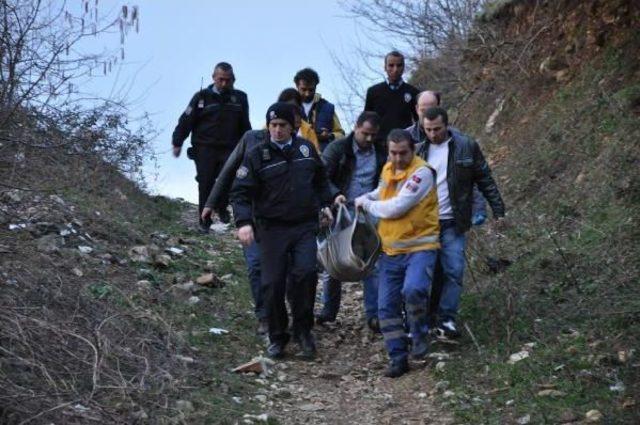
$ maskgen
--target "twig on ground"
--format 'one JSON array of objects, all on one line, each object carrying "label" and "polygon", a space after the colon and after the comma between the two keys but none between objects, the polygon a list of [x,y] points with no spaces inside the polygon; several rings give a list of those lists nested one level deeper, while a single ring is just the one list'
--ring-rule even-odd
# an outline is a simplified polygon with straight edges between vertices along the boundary
[{"label": "twig on ground", "polygon": [[464,326],[467,331],[472,339],[473,342],[476,347],[477,350],[479,355],[482,355],[482,350],[475,336],[466,322],[464,322]]}]

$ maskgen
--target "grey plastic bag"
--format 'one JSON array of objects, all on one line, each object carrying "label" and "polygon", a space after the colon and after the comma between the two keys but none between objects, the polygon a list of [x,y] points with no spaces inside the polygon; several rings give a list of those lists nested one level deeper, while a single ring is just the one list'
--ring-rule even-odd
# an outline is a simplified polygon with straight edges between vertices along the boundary
[{"label": "grey plastic bag", "polygon": [[[340,204],[333,226],[329,229],[328,234],[324,240],[318,240],[318,251],[317,258],[329,275],[338,280],[345,282],[353,282],[360,281],[371,272],[381,251],[381,241],[375,226],[367,214],[356,210],[353,219],[344,205]],[[365,220],[360,220],[360,215]]]}]

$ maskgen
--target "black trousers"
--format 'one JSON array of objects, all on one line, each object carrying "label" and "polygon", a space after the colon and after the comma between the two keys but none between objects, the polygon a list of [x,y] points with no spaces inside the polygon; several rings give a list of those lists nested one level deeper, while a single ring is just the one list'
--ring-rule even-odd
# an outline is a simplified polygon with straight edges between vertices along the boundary
[{"label": "black trousers", "polygon": [[[199,216],[200,216],[210,193],[218,176],[231,152],[229,150],[198,145],[194,149],[194,160],[196,167],[196,181],[198,182],[199,202]],[[210,226],[212,222],[210,218],[205,223],[200,219],[200,225]],[[224,202],[229,202],[225,198]],[[223,195],[228,197],[228,194]]]},{"label": "black trousers", "polygon": [[258,233],[259,237],[262,287],[269,328],[269,337],[271,342],[284,344],[289,340],[288,327],[288,316],[285,301],[285,295],[289,302],[292,316],[292,331],[297,334],[309,332],[313,328],[314,318],[313,311],[317,281],[316,260],[317,244],[316,246],[317,223],[313,222],[286,225],[263,223],[259,224]]}]

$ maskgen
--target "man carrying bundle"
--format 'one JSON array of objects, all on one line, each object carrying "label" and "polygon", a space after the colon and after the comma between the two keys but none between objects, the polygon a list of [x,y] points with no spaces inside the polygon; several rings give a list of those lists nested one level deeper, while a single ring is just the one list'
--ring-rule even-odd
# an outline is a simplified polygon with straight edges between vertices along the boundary
[{"label": "man carrying bundle", "polygon": [[435,183],[435,172],[425,161],[415,155],[415,146],[411,135],[406,130],[394,129],[387,136],[389,160],[383,169],[378,187],[373,191],[357,198],[354,204],[380,219],[378,230],[382,241],[383,254],[380,259],[380,271],[378,309],[379,324],[391,362],[384,376],[393,378],[401,376],[408,371],[408,342],[403,323],[402,306],[404,302],[412,340],[411,356],[415,358],[423,358],[429,352],[427,304],[439,243],[438,201]]}]

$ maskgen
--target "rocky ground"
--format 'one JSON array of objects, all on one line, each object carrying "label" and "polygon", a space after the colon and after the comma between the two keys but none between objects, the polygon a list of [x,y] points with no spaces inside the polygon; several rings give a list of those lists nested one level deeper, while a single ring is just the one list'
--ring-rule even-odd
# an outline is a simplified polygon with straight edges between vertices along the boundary
[{"label": "rocky ground", "polygon": [[[387,359],[381,335],[373,335],[365,325],[362,306],[363,298],[362,286],[358,283],[345,283],[343,287],[343,294],[341,310],[337,322],[315,327],[319,356],[313,361],[304,361],[296,357],[297,346],[294,342],[287,346],[287,356],[284,360],[273,363],[268,360],[262,362],[268,372],[257,375],[251,373],[244,376],[258,384],[253,399],[257,401],[264,413],[256,415],[245,415],[244,422],[249,423],[273,419],[284,424],[452,424],[452,419],[435,400],[436,395],[454,396],[451,392],[447,393],[447,381],[437,381],[433,372],[446,366],[446,361],[453,354],[445,352],[446,347],[456,347],[451,344],[435,343],[429,360],[411,363],[412,372],[400,378],[392,379],[383,377]],[[232,232],[218,223],[213,226],[215,233],[229,239],[233,237]],[[195,226],[190,213],[185,213],[183,217],[187,226]],[[257,345],[256,357],[264,354]]]},{"label": "rocky ground", "polygon": [[[453,421],[433,399],[437,393],[446,391],[447,383],[443,381],[438,382],[434,376],[435,367],[446,367],[442,361],[450,356],[444,352],[433,352],[427,361],[411,363],[411,373],[397,379],[383,378],[387,360],[381,336],[372,334],[364,325],[362,314],[362,291],[360,283],[344,284],[342,310],[336,323],[317,327],[315,332],[318,342],[318,357],[313,363],[292,359],[276,363],[274,370],[274,383],[265,387],[264,394],[274,402],[268,406],[268,412],[285,423],[323,424],[328,423],[353,424],[449,424]],[[441,351],[442,347],[435,344],[433,348]],[[295,344],[290,351],[294,351]]]}]

